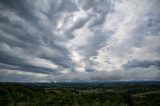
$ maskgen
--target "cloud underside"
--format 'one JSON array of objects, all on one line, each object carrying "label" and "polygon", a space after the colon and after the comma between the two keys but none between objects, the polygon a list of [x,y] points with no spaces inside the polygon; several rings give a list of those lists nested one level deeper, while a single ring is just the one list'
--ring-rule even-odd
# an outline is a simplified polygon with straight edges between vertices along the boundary
[{"label": "cloud underside", "polygon": [[40,0],[42,1],[36,0],[33,1],[21,0],[12,1],[8,0],[1,0],[0,3],[0,81],[12,81],[45,82],[57,80],[160,80],[160,11],[160,0],[140,0],[142,1],[134,0],[100,0]]}]

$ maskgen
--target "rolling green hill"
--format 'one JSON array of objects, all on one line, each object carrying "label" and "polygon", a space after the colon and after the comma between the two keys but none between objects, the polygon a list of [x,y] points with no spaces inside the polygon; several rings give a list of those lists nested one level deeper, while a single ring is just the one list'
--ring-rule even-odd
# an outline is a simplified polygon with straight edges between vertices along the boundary
[{"label": "rolling green hill", "polygon": [[[93,88],[92,85],[85,83],[86,88],[80,89],[79,87],[76,88],[71,85],[72,84],[68,85],[58,86],[60,85],[44,86],[42,83],[42,86],[38,86],[33,84],[23,84],[5,83],[1,83],[0,86],[0,106],[160,106],[160,86],[159,84],[155,85],[149,85],[151,84],[146,85],[128,84],[120,84],[112,86],[112,84],[109,86],[104,86],[100,84],[99,83],[97,87],[95,87],[96,83]],[[76,86],[75,82],[73,86]],[[80,86],[80,84],[77,84],[77,86]]]}]

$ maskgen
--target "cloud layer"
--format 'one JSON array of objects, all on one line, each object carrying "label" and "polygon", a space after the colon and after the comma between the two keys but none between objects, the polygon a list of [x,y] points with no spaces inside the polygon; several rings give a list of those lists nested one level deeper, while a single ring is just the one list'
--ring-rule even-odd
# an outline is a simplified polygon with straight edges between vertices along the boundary
[{"label": "cloud layer", "polygon": [[32,1],[24,0],[18,0],[14,1],[6,0],[1,0],[0,3],[0,81],[12,81],[45,82],[57,80],[160,80],[160,4],[159,0],[104,0],[37,0]]}]

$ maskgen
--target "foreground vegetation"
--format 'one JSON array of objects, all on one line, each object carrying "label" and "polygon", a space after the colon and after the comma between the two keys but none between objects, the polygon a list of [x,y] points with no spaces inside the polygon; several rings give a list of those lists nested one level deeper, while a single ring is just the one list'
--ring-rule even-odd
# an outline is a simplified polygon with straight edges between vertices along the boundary
[{"label": "foreground vegetation", "polygon": [[0,106],[160,106],[160,85],[159,83],[153,84],[146,84],[145,82],[141,84],[129,83],[118,83],[114,84],[98,83],[91,84],[93,83],[72,83],[46,84],[26,84],[0,83]]}]

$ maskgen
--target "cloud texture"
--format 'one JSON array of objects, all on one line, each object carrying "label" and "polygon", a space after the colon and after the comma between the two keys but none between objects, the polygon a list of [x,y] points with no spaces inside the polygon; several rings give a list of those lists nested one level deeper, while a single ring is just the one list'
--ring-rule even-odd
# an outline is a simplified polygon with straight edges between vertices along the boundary
[{"label": "cloud texture", "polygon": [[160,80],[160,0],[83,0],[35,0],[31,1],[27,0],[18,0],[14,1],[6,0],[0,0],[0,81],[12,81],[45,82],[57,80]]}]

